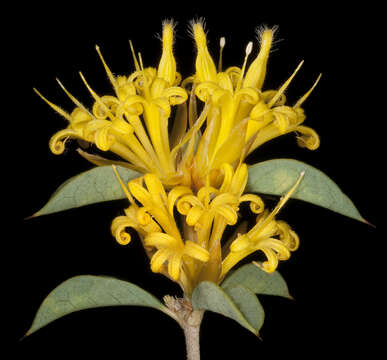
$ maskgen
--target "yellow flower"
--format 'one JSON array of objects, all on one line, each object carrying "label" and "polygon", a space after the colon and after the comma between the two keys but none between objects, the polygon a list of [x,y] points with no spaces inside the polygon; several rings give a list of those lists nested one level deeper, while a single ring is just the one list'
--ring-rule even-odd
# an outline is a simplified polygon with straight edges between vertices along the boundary
[{"label": "yellow flower", "polygon": [[[200,186],[205,182],[201,176],[219,168],[224,163],[236,164],[244,159],[246,155],[265,142],[277,136],[294,131],[302,135],[298,137],[298,144],[313,150],[319,146],[319,138],[313,129],[299,125],[306,119],[301,106],[317,84],[320,76],[310,90],[296,102],[293,107],[284,105],[286,101],[284,93],[293,78],[303,63],[301,63],[287,81],[277,90],[262,91],[262,87],[265,77],[267,63],[275,29],[264,28],[259,31],[260,50],[256,58],[246,70],[247,59],[252,50],[252,42],[247,45],[245,58],[241,68],[234,66],[222,71],[221,59],[217,70],[214,62],[208,50],[206,36],[201,22],[192,23],[192,31],[197,47],[196,70],[195,75],[183,81],[183,85],[193,81],[193,90],[198,98],[209,106],[206,129],[200,142],[195,158],[193,174],[194,182]],[[224,37],[221,41],[221,55],[225,44]]]},{"label": "yellow flower", "polygon": [[262,265],[255,263],[268,273],[274,272],[278,265],[278,260],[287,260],[290,256],[290,251],[295,251],[299,245],[299,239],[296,233],[292,230],[288,224],[283,221],[279,221],[275,220],[275,216],[280,210],[290,197],[297,187],[302,179],[304,173],[302,173],[298,180],[283,198],[279,202],[272,212],[266,210],[258,216],[256,225],[244,234],[239,234],[230,246],[230,251],[223,261],[221,279],[225,276],[229,270],[245,257],[257,251],[262,251],[265,255],[267,259]]},{"label": "yellow flower", "polygon": [[[54,135],[50,141],[50,148],[54,154],[62,154],[68,139],[75,138],[95,144],[98,150],[114,152],[125,161],[113,161],[79,150],[80,154],[96,165],[119,164],[143,173],[155,173],[165,186],[184,185],[197,191],[207,185],[218,187],[222,182],[223,173],[221,169],[224,163],[229,163],[235,170],[245,157],[259,146],[272,138],[291,132],[297,132],[299,145],[313,150],[319,146],[319,138],[313,129],[303,126],[305,115],[301,106],[317,84],[319,77],[311,89],[292,106],[285,105],[286,101],[284,93],[300,67],[301,63],[287,81],[277,90],[262,90],[266,74],[266,69],[275,29],[263,28],[258,31],[260,49],[255,59],[248,65],[248,58],[254,48],[251,41],[247,46],[242,67],[233,66],[222,70],[222,55],[226,40],[221,38],[219,62],[217,67],[207,47],[207,38],[201,21],[193,22],[191,26],[197,50],[195,75],[187,77],[180,85],[182,77],[178,72],[173,52],[174,36],[174,25],[172,21],[164,21],[162,33],[162,54],[157,68],[144,67],[140,53],[137,57],[130,41],[136,71],[128,76],[115,76],[108,67],[98,47],[96,48],[115,94],[100,96],[92,89],[81,73],[82,80],[95,101],[91,110],[84,107],[58,80],[59,84],[76,106],[70,114],[49,101],[36,91],[52,108],[68,120],[68,126]],[[204,103],[200,114],[197,99]],[[173,105],[177,110],[172,112]]]},{"label": "yellow flower", "polygon": [[[156,174],[146,174],[143,178],[130,181],[127,188],[115,172],[131,204],[125,211],[125,215],[114,219],[111,229],[118,242],[124,245],[129,243],[130,237],[125,228],[134,228],[139,234],[144,247],[149,257],[152,271],[161,273],[180,284],[186,295],[190,296],[194,288],[202,281],[220,282],[231,268],[241,260],[252,253],[261,249],[268,259],[261,267],[266,271],[271,272],[275,270],[279,260],[287,260],[290,256],[290,251],[294,251],[298,246],[298,237],[285,222],[274,220],[275,216],[288,199],[301,180],[301,177],[288,193],[271,213],[264,209],[264,203],[259,196],[252,194],[244,194],[248,173],[246,164],[239,165],[235,171],[230,164],[224,163],[221,168],[223,181],[220,187],[204,186],[195,194],[190,187],[178,185],[166,190]],[[251,211],[258,215],[257,224],[244,234],[238,234],[232,241],[225,242],[223,237],[226,227],[235,225],[238,220],[239,207],[242,202],[249,202]]]},{"label": "yellow flower", "polygon": [[[139,54],[139,62],[133,52],[136,71],[129,76],[114,76],[107,65],[98,47],[97,50],[115,92],[115,96],[98,96],[91,88],[82,74],[80,74],[82,79],[95,101],[92,111],[88,110],[58,82],[76,106],[75,110],[69,114],[47,100],[39,92],[35,90],[51,107],[66,118],[69,123],[68,127],[54,135],[50,142],[50,148],[54,154],[61,154],[64,150],[66,141],[70,138],[78,138],[95,144],[99,150],[112,151],[128,162],[126,166],[144,173],[149,172],[156,173],[166,183],[175,183],[180,181],[176,178],[176,166],[175,161],[176,151],[172,153],[169,142],[168,123],[171,112],[171,107],[185,102],[187,98],[187,92],[182,88],[178,86],[182,76],[176,71],[176,64],[173,54],[173,44],[174,38],[172,22],[164,22],[163,27],[161,60],[157,69],[150,67],[144,68]],[[82,153],[85,157],[98,165],[105,165],[108,161]]]}]

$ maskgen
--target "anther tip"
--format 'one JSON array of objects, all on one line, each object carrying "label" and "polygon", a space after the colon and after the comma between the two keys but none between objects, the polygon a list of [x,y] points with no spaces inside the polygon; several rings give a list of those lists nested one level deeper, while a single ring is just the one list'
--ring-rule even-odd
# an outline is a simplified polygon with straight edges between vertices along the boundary
[{"label": "anther tip", "polygon": [[226,42],[225,37],[221,37],[220,40],[220,47],[223,48],[224,47]]},{"label": "anther tip", "polygon": [[250,41],[247,46],[246,49],[246,55],[249,55],[250,54],[252,50],[253,43],[254,42]]}]

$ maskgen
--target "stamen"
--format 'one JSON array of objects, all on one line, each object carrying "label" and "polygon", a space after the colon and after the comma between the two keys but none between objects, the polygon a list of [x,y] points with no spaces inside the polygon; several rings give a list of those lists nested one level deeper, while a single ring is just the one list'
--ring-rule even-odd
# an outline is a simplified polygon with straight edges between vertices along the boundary
[{"label": "stamen", "polygon": [[292,187],[286,194],[286,195],[281,198],[277,205],[267,218],[266,218],[264,222],[260,227],[262,228],[273,219],[275,215],[276,215],[289,199],[296,189],[305,175],[305,171],[302,171],[299,176],[296,182]]},{"label": "stamen", "polygon": [[115,165],[112,165],[113,171],[114,171],[117,178],[125,194],[129,200],[132,205],[136,203],[135,202],[128,189],[127,188],[124,184],[117,170]]},{"label": "stamen", "polygon": [[245,54],[244,62],[242,68],[238,82],[236,90],[238,91],[239,90],[241,85],[242,85],[242,81],[244,76],[245,71],[248,57],[252,51],[253,42],[251,40],[246,47]]},{"label": "stamen", "polygon": [[131,40],[129,40],[129,42],[130,46],[133,59],[136,71],[140,71],[140,69],[135,53],[133,45]]},{"label": "stamen", "polygon": [[267,105],[269,108],[272,107],[285,91],[291,82],[294,77],[297,73],[303,64],[304,62],[304,60],[302,60],[293,73],[289,78],[281,87],[276,94],[270,101]]},{"label": "stamen", "polygon": [[322,74],[320,74],[315,82],[309,91],[302,96],[293,107],[294,108],[300,107],[305,100],[306,100],[317,85],[321,78]]},{"label": "stamen", "polygon": [[48,100],[35,88],[32,89],[53,109],[69,121],[71,122],[72,120],[71,115],[66,112],[58,106],[54,104]]},{"label": "stamen", "polygon": [[67,90],[63,85],[57,77],[56,80],[57,81],[59,85],[66,94],[73,102],[75,105],[83,110],[93,117],[93,116],[85,106],[81,103],[69,92]]},{"label": "stamen", "polygon": [[220,49],[218,65],[218,72],[221,72],[223,67],[222,61],[223,55],[223,49],[225,46],[226,40],[225,42],[225,37],[221,37],[220,40]]},{"label": "stamen", "polygon": [[97,103],[102,106],[108,115],[111,119],[112,120],[114,120],[115,117],[111,112],[107,106],[103,103],[98,95],[93,91],[89,85],[81,72],[79,72],[81,78],[87,88]]},{"label": "stamen", "polygon": [[109,79],[116,92],[117,92],[117,86],[115,78],[110,69],[106,63],[103,57],[98,45],[96,45],[96,50],[102,62]]},{"label": "stamen", "polygon": [[144,68],[142,59],[141,52],[138,52],[138,54],[140,65],[141,71],[144,71]]}]

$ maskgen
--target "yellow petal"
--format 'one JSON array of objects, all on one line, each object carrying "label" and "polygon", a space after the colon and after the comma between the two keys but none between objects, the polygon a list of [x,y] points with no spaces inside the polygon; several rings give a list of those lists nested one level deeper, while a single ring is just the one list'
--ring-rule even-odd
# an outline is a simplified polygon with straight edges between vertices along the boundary
[{"label": "yellow petal", "polygon": [[150,263],[151,267],[151,270],[154,272],[161,272],[162,268],[164,264],[168,259],[168,258],[170,255],[170,251],[167,249],[159,249],[161,250],[157,250],[155,254],[153,255]]},{"label": "yellow petal", "polygon": [[187,240],[185,244],[184,254],[198,260],[205,262],[209,260],[210,255],[208,251],[199,245],[189,240]]},{"label": "yellow petal", "polygon": [[295,131],[302,134],[302,135],[297,137],[297,141],[299,146],[308,148],[310,150],[315,150],[318,148],[320,144],[320,140],[318,134],[311,128],[304,126],[296,126]]},{"label": "yellow petal", "polygon": [[182,260],[182,254],[178,254],[174,253],[168,260],[168,272],[171,277],[174,281],[177,281],[179,279],[180,271]]},{"label": "yellow petal", "polygon": [[171,252],[175,248],[177,244],[177,240],[173,237],[172,236],[165,233],[151,233],[146,237],[144,241],[147,246],[153,246],[157,248],[168,248]]}]

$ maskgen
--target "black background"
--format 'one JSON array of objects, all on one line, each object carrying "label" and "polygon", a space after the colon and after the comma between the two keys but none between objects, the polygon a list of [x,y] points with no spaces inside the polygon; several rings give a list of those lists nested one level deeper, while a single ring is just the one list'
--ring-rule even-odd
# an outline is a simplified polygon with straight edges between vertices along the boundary
[{"label": "black background", "polygon": [[[95,205],[29,220],[23,219],[38,210],[61,183],[92,166],[75,152],[75,141],[62,156],[51,155],[47,144],[51,135],[67,124],[32,92],[34,86],[52,101],[71,112],[72,104],[54,81],[57,76],[71,92],[88,106],[93,103],[78,74],[80,70],[98,94],[110,93],[111,89],[95,50],[97,43],[114,74],[127,74],[134,71],[127,41],[131,38],[137,51],[141,51],[145,66],[156,66],[160,56],[160,42],[155,35],[161,33],[161,21],[170,17],[178,22],[175,49],[179,70],[186,77],[193,72],[195,50],[187,29],[189,20],[203,16],[206,20],[211,51],[216,59],[219,37],[225,36],[224,66],[242,65],[246,43],[255,38],[255,30],[260,24],[279,25],[279,41],[270,57],[265,88],[278,88],[303,58],[306,62],[287,92],[289,103],[293,103],[313,84],[319,73],[324,73],[321,81],[304,106],[307,116],[306,125],[315,129],[321,137],[321,147],[314,152],[298,148],[293,134],[276,139],[263,146],[248,159],[249,163],[280,157],[294,158],[319,168],[333,179],[352,200],[365,218],[376,226],[376,212],[381,148],[377,145],[378,117],[372,114],[372,57],[366,56],[372,44],[367,26],[377,9],[370,12],[352,5],[349,12],[323,2],[300,8],[295,4],[287,8],[277,3],[271,7],[252,2],[226,3],[199,5],[195,2],[154,4],[109,1],[109,3],[84,5],[66,3],[26,6],[12,5],[8,12],[12,25],[3,30],[4,48],[3,117],[3,155],[7,164],[2,171],[6,180],[3,190],[11,195],[11,201],[2,204],[7,208],[3,228],[10,230],[2,241],[12,249],[3,251],[6,286],[4,299],[9,303],[3,310],[6,318],[7,340],[14,354],[40,358],[54,358],[58,355],[90,358],[102,353],[107,357],[184,359],[184,338],[179,326],[162,313],[146,308],[105,308],[74,313],[53,323],[27,338],[18,341],[28,329],[42,300],[56,286],[70,277],[83,274],[110,275],[136,283],[160,298],[165,294],[180,295],[179,287],[151,271],[141,248],[136,240],[126,247],[119,246],[110,235],[110,223],[127,204],[123,201]],[[261,296],[266,316],[260,340],[233,321],[211,313],[206,314],[202,326],[202,359],[233,358],[300,356],[345,356],[372,349],[369,340],[373,337],[379,311],[374,303],[378,289],[374,284],[382,256],[375,228],[309,204],[290,201],[278,217],[288,222],[300,236],[301,245],[288,262],[280,263],[279,270],[287,281],[295,301]]]}]

